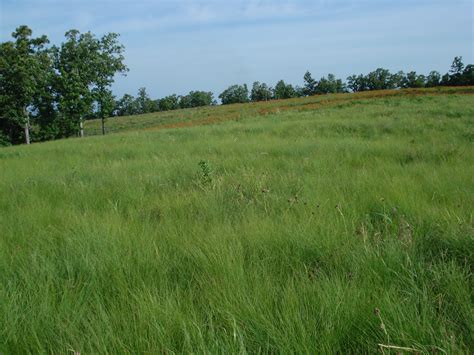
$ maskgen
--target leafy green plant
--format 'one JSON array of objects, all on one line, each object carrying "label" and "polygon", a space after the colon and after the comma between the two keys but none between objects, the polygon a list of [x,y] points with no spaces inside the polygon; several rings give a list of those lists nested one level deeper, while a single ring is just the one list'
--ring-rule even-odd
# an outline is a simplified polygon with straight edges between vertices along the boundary
[{"label": "leafy green plant", "polygon": [[8,138],[0,132],[0,147],[3,146],[10,146],[11,144]]},{"label": "leafy green plant", "polygon": [[208,183],[212,182],[212,171],[211,167],[207,161],[201,160],[198,164],[201,170],[201,181],[204,183]]}]

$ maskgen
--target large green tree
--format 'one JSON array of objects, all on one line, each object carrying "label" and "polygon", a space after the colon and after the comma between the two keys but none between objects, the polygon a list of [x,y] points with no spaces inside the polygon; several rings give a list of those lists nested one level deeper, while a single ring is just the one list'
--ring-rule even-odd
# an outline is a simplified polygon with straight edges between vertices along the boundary
[{"label": "large green tree", "polygon": [[310,96],[316,94],[316,90],[318,82],[314,79],[313,79],[311,74],[308,70],[304,75],[304,81],[303,94],[306,96]]},{"label": "large green tree", "polygon": [[164,97],[158,100],[158,107],[160,111],[165,111],[178,109],[179,107],[179,97],[175,94]]},{"label": "large green tree", "polygon": [[33,109],[31,113],[32,121],[34,125],[33,130],[35,140],[42,141],[51,140],[60,137],[59,114],[57,109],[56,98],[54,87],[54,85],[56,74],[53,69],[52,65],[46,69],[45,81],[37,89],[37,95],[35,95],[33,103]]},{"label": "large green tree", "polygon": [[179,104],[180,108],[189,108],[205,106],[214,105],[215,103],[212,92],[200,91],[192,91],[187,95],[181,96],[179,99]]},{"label": "large green tree", "polygon": [[223,104],[244,103],[249,101],[249,93],[248,88],[246,84],[242,84],[244,85],[232,85],[222,92],[219,96]]},{"label": "large green tree", "polygon": [[377,68],[376,70],[371,72],[366,76],[367,84],[369,90],[379,90],[394,89],[396,86],[396,82],[395,78],[388,69],[381,68]]},{"label": "large green tree", "polygon": [[148,113],[158,111],[158,105],[155,101],[151,99],[147,92],[145,87],[143,87],[139,89],[137,97],[135,101],[135,106],[138,114]]},{"label": "large green tree", "polygon": [[12,34],[14,40],[5,42],[0,45],[0,130],[4,140],[14,144],[19,143],[23,140],[26,144],[30,144],[30,118],[35,99],[42,88],[46,85],[50,60],[48,51],[44,46],[49,42],[46,36],[32,38],[32,30],[26,26],[20,26]]},{"label": "large green tree", "polygon": [[362,74],[356,75],[355,74],[350,76],[347,79],[347,86],[351,91],[355,92],[359,92],[368,90],[368,86],[366,77]]},{"label": "large green tree", "polygon": [[473,64],[469,64],[464,68],[463,75],[462,85],[474,85],[474,66]]},{"label": "large green tree", "polygon": [[69,136],[77,134],[83,135],[83,122],[88,116],[92,116],[94,104],[97,111],[96,115],[102,119],[102,131],[105,135],[105,119],[113,110],[110,87],[113,82],[116,73],[125,73],[127,69],[123,62],[123,54],[124,48],[118,41],[118,35],[114,33],[109,33],[98,39],[90,32],[81,34],[78,30],[71,30],[66,33],[66,42],[62,43],[60,47],[54,47],[54,64],[57,74],[56,85],[57,99],[60,112],[62,136]]},{"label": "large green tree", "polygon": [[338,93],[342,93],[346,91],[346,86],[342,81],[341,79],[336,79],[335,75],[333,74],[328,74],[327,79],[326,77],[322,77],[316,85],[315,89],[315,93],[319,94]]},{"label": "large green tree", "polygon": [[118,116],[122,116],[133,115],[138,113],[138,109],[135,98],[132,95],[128,94],[124,94],[116,103],[115,110],[115,114]]},{"label": "large green tree", "polygon": [[440,85],[441,81],[441,76],[439,72],[437,71],[431,71],[428,75],[426,79],[426,87],[435,87]]},{"label": "large green tree", "polygon": [[83,134],[82,128],[83,122],[87,115],[91,115],[93,109],[92,105],[94,100],[93,94],[91,90],[95,77],[95,60],[94,56],[99,48],[99,44],[93,35],[89,32],[82,34],[77,30],[71,30],[65,33],[66,40],[59,47],[53,46],[54,62],[54,67],[57,74],[55,85],[58,107],[60,112],[59,116],[60,136],[67,137],[72,135]]},{"label": "large green tree", "polygon": [[411,71],[406,74],[403,78],[400,83],[401,88],[420,88],[425,86],[426,82],[426,76],[422,74],[418,75],[415,71]]},{"label": "large green tree", "polygon": [[291,84],[287,84],[282,80],[281,80],[277,82],[273,91],[273,95],[274,99],[286,99],[296,97],[296,91],[292,85]]},{"label": "large green tree", "polygon": [[125,75],[128,69],[124,63],[124,46],[118,42],[119,35],[115,33],[108,33],[99,40],[95,40],[97,43],[97,47],[95,47],[95,52],[90,53],[92,60],[94,64],[93,68],[94,70],[92,83],[93,87],[92,91],[94,99],[97,104],[97,113],[101,120],[102,129],[102,133],[105,134],[105,118],[111,115],[114,107],[114,102],[110,87],[114,81],[114,77],[118,73]]},{"label": "large green tree", "polygon": [[449,72],[444,75],[441,80],[442,85],[458,86],[467,85],[474,85],[474,67],[471,63],[465,66],[463,62],[462,57],[455,57],[450,68]]},{"label": "large green tree", "polygon": [[272,99],[272,88],[267,85],[267,84],[256,81],[253,84],[250,96],[250,100],[254,102],[259,101],[267,101]]}]

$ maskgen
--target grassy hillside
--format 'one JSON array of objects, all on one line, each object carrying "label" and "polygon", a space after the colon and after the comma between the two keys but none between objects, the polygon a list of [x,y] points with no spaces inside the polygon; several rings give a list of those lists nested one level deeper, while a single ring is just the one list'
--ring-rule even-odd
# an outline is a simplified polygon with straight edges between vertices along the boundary
[{"label": "grassy hillside", "polygon": [[[213,107],[204,107],[146,114],[110,118],[106,120],[107,133],[114,133],[126,131],[148,129],[152,130],[214,124],[233,120],[237,121],[251,117],[291,111],[299,112],[306,111],[313,111],[323,107],[345,105],[355,103],[364,104],[370,100],[377,99],[411,97],[430,95],[463,94],[474,94],[474,87],[437,87],[439,88],[423,89],[385,90],[344,94],[321,95],[285,100],[274,100],[266,102],[217,106]],[[91,120],[85,122],[85,135],[102,135],[101,120]]]},{"label": "grassy hillside", "polygon": [[[380,93],[378,98],[361,95],[326,97],[183,111],[109,120],[108,125],[115,130],[130,129],[129,121],[152,129],[0,149],[0,351],[9,354],[32,352],[129,353],[189,352],[236,353],[278,352],[285,353],[344,353],[377,352],[381,344],[413,348],[422,352],[468,353],[474,349],[473,275],[474,263],[474,96],[466,90]],[[164,129],[173,125],[192,125],[196,127]],[[86,127],[91,134],[98,123],[92,122]]]}]

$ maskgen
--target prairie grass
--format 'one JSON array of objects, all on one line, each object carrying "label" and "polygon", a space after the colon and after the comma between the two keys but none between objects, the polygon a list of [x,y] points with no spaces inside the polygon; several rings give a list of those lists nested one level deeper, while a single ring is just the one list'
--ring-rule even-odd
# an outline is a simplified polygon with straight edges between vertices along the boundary
[{"label": "prairie grass", "polygon": [[[396,97],[408,97],[413,98],[426,95],[467,94],[474,94],[474,87],[437,87],[437,88],[369,91],[356,93],[321,95],[283,100],[273,100],[265,102],[256,102],[252,103],[202,107],[129,116],[115,117],[106,120],[107,133],[113,133],[144,129],[153,130],[213,124],[233,120],[237,121],[246,118],[290,111],[312,111],[323,107],[358,104],[364,104],[366,100],[381,99]],[[85,124],[85,134],[89,136],[102,134],[101,120],[88,120]]]},{"label": "prairie grass", "polygon": [[[420,352],[470,353],[474,348],[473,270],[474,266],[474,96],[451,92],[369,98],[300,110],[274,110],[261,116],[261,110],[298,104],[297,100],[238,106],[249,113],[221,124],[151,131],[137,131],[0,149],[0,351],[6,354],[27,353],[205,353],[361,353],[381,351],[379,344],[410,348]],[[204,108],[212,115],[234,108]],[[153,119],[142,127],[160,127],[160,123]]]}]

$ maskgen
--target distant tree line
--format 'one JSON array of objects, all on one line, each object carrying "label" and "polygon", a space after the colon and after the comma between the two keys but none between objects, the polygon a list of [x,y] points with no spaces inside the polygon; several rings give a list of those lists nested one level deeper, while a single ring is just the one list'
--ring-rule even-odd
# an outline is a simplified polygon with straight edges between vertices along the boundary
[{"label": "distant tree line", "polygon": [[146,91],[146,88],[143,87],[139,89],[136,97],[129,94],[124,94],[120,99],[115,102],[115,107],[112,113],[115,116],[121,116],[141,114],[161,111],[165,111],[203,106],[216,105],[217,103],[214,99],[212,92],[200,91],[192,91],[188,94],[183,96],[174,94],[160,99],[154,100],[151,99]]},{"label": "distant tree line", "polygon": [[462,57],[455,57],[448,73],[442,75],[436,71],[432,71],[426,76],[413,71],[406,73],[402,71],[392,74],[388,69],[379,68],[372,72],[366,75],[352,75],[347,78],[347,87],[354,92],[374,90],[394,89],[403,88],[417,88],[443,86],[461,86],[474,85],[474,65],[470,64],[466,66],[462,61]]},{"label": "distant tree line", "polygon": [[[278,81],[274,88],[264,83],[254,82],[250,91],[247,84],[234,84],[225,89],[218,97],[223,105],[229,104],[253,102],[283,99],[334,93],[359,92],[363,91],[444,86],[461,86],[474,85],[474,66],[470,64],[465,66],[462,61],[462,57],[455,57],[449,72],[443,75],[436,71],[432,71],[427,75],[419,74],[413,71],[406,73],[402,71],[391,73],[388,69],[379,68],[365,75],[351,75],[344,81],[331,74],[316,80],[308,70],[303,77],[304,83],[302,87],[289,84],[282,80]],[[192,92],[188,95],[184,96],[171,95],[157,100],[151,100],[146,93],[145,88],[141,88],[136,99],[127,93],[117,102],[114,114],[119,116],[170,110],[210,105],[216,105],[212,92]]]},{"label": "distant tree line", "polygon": [[[136,96],[126,94],[117,100],[110,89],[116,74],[125,75],[128,69],[124,63],[124,46],[119,43],[117,34],[110,33],[98,38],[90,32],[84,33],[74,30],[66,31],[64,43],[48,46],[49,42],[46,36],[32,38],[32,30],[26,26],[20,26],[12,34],[13,40],[0,43],[0,145],[27,143],[83,135],[83,122],[89,119],[101,119],[104,135],[106,117],[131,115],[213,105],[217,104],[212,92],[192,91],[185,95],[174,94],[155,100],[151,99],[145,88],[140,88]],[[293,86],[280,79],[274,87],[255,81],[250,90],[247,85],[233,84],[217,96],[223,105],[229,104],[264,101],[325,94],[391,89],[474,85],[474,65],[464,65],[461,57],[455,57],[450,70],[444,76],[434,70],[426,76],[413,71],[392,73],[388,69],[379,68],[365,75],[351,75],[344,81],[331,74],[316,80],[308,70],[303,77],[303,86]]]}]

